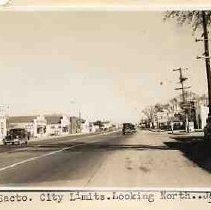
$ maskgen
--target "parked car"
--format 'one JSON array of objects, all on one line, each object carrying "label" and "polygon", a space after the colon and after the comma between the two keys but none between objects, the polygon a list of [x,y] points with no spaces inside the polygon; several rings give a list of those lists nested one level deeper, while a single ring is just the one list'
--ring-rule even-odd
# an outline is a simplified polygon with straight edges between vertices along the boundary
[{"label": "parked car", "polygon": [[136,132],[136,130],[135,125],[134,125],[131,123],[123,123],[122,134],[124,135],[128,134],[132,134]]},{"label": "parked car", "polygon": [[27,143],[29,139],[29,134],[25,129],[21,128],[13,128],[15,129],[10,129],[7,134],[5,138],[3,139],[3,143],[4,145],[11,144],[27,144]]},{"label": "parked car", "polygon": [[206,119],[206,124],[204,128],[204,136],[205,140],[210,140],[211,138],[211,116],[208,116],[207,121]]}]

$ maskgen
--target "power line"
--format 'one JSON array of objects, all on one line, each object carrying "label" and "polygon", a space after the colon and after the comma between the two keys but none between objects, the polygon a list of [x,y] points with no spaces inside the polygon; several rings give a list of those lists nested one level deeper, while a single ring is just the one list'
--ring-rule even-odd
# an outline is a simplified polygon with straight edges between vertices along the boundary
[{"label": "power line", "polygon": [[188,106],[186,97],[185,90],[191,88],[191,86],[185,86],[184,83],[188,78],[186,77],[184,77],[183,72],[184,70],[188,70],[188,68],[179,68],[177,69],[173,69],[173,71],[175,71],[179,72],[179,84],[181,84],[181,87],[177,88],[174,89],[177,90],[181,90],[182,92],[183,103],[182,104],[182,109],[184,109],[185,113],[185,124],[186,132],[189,132],[189,127],[188,112]]},{"label": "power line", "polygon": [[174,89],[177,90],[182,90],[183,103],[185,104],[186,103],[185,90],[190,88],[192,86],[185,86],[184,83],[188,78],[183,76],[183,70],[189,70],[186,68],[179,68],[177,69],[173,69],[173,71],[178,71],[179,73],[179,82],[181,85],[181,87],[177,88]]}]

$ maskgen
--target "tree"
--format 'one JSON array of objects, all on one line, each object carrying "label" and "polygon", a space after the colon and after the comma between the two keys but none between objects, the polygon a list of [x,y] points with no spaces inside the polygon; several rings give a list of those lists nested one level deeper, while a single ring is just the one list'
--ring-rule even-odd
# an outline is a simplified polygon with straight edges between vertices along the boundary
[{"label": "tree", "polygon": [[[170,19],[175,19],[178,24],[181,25],[187,24],[192,26],[191,27],[193,28],[193,32],[194,32],[198,29],[202,29],[203,27],[203,22],[202,13],[203,11],[198,11],[196,10],[192,11],[171,11],[165,12],[163,20],[166,21]],[[210,25],[211,23],[211,11],[204,11],[206,14],[207,24],[208,25]]]},{"label": "tree", "polygon": [[157,103],[156,105],[155,103],[154,109],[155,113],[158,112],[159,112],[163,111],[164,105],[159,103]]},{"label": "tree", "polygon": [[175,97],[171,99],[170,98],[169,104],[170,110],[173,114],[174,113],[177,111],[179,104],[179,102],[177,98]]},{"label": "tree", "polygon": [[148,122],[153,124],[155,115],[155,107],[153,106],[150,106],[146,107],[143,111],[142,109],[142,113],[147,117]]},{"label": "tree", "polygon": [[199,11],[195,10],[193,11],[174,11],[166,12],[164,16],[164,21],[168,20],[169,19],[175,19],[178,24],[182,25],[186,23],[191,25],[193,29],[193,33],[194,32],[198,29],[202,29],[203,33],[202,34],[203,40],[199,39],[196,39],[196,41],[203,41],[204,43],[204,57],[198,57],[200,58],[204,58],[205,60],[207,79],[208,90],[209,108],[209,115],[211,115],[211,72],[210,65],[209,46],[209,42],[208,31],[207,27],[210,26],[211,22],[211,11]]}]

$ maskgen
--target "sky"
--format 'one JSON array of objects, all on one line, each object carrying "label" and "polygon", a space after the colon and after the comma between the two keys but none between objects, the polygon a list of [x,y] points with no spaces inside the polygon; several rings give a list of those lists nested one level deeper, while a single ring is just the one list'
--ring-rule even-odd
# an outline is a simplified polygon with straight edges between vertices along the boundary
[{"label": "sky", "polygon": [[180,26],[173,21],[163,22],[163,12],[146,11],[58,11],[26,12],[0,11],[0,104],[8,104],[10,115],[18,115],[60,113],[66,113],[77,116],[81,112],[82,117],[92,120],[101,119],[110,120],[115,122],[136,121],[142,116],[141,111],[144,107],[158,103],[164,103],[180,92],[174,90],[178,85],[178,73],[171,70],[180,67],[188,68],[185,74],[188,78],[187,85],[191,85],[191,91],[201,94],[206,93],[207,87],[204,60],[196,60],[196,56],[201,55],[203,51],[203,43],[195,43],[195,39],[200,33],[192,34],[191,25]]}]

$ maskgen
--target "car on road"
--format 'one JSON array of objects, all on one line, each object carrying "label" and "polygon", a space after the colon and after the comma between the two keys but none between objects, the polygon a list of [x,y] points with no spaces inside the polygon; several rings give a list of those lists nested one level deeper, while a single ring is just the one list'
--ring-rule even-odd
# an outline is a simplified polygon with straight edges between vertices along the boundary
[{"label": "car on road", "polygon": [[122,134],[124,135],[128,134],[132,134],[136,132],[136,130],[135,125],[134,125],[131,123],[123,123]]},{"label": "car on road", "polygon": [[3,139],[3,143],[4,145],[11,144],[19,144],[17,145],[23,144],[27,144],[27,143],[29,139],[29,133],[23,128],[13,128],[15,129],[10,129],[7,134],[5,138]]}]

